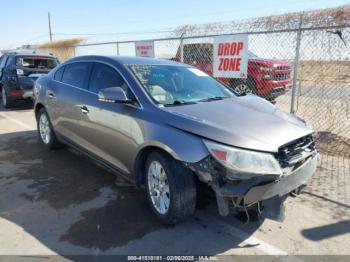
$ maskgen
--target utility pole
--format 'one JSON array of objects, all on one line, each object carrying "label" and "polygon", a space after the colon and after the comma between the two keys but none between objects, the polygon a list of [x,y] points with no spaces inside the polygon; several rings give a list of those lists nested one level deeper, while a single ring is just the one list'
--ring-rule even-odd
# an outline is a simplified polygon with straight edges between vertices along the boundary
[{"label": "utility pole", "polygon": [[51,23],[50,12],[48,12],[48,23],[49,31],[50,41],[52,41],[52,36]]}]

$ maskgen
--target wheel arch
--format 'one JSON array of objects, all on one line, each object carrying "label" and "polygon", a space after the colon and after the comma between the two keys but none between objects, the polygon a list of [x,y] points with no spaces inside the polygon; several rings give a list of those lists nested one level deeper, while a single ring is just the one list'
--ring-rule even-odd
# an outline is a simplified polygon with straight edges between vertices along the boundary
[{"label": "wheel arch", "polygon": [[235,89],[235,87],[240,84],[246,84],[250,90],[251,90],[253,94],[256,94],[257,92],[257,86],[256,82],[254,78],[250,76],[249,76],[245,79],[240,79],[232,78],[229,83],[229,85],[234,91]]},{"label": "wheel arch", "polygon": [[148,155],[155,151],[160,152],[161,152],[177,160],[180,160],[179,156],[170,148],[169,147],[158,142],[149,142],[141,147],[138,152],[137,156],[135,158],[133,172],[134,170],[134,177],[136,185],[139,186],[144,184],[144,175],[143,175],[146,162]]},{"label": "wheel arch", "polygon": [[38,113],[40,109],[44,108],[46,111],[45,107],[42,103],[38,103],[35,105],[34,112],[36,119],[38,114]]},{"label": "wheel arch", "polygon": [[[163,143],[159,141],[149,141],[140,146],[135,157],[134,161],[133,172],[136,185],[143,185],[143,173],[145,166],[146,159],[149,154],[154,151],[158,151],[166,154],[171,157],[180,162],[189,163],[194,163],[199,161],[206,157],[209,153],[200,138],[191,137],[193,139],[186,141],[172,140],[173,143]],[[189,145],[191,145],[189,149]]]},{"label": "wheel arch", "polygon": [[244,79],[236,78],[232,78],[229,82],[231,87],[233,88],[235,84],[243,83],[247,83],[249,82],[255,85],[256,85],[256,81],[253,77],[249,76],[248,77]]}]

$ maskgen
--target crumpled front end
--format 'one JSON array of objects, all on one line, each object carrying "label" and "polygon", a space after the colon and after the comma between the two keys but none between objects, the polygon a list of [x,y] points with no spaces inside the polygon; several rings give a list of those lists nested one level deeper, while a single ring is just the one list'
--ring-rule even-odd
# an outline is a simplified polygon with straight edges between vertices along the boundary
[{"label": "crumpled front end", "polygon": [[315,172],[318,160],[318,154],[311,134],[291,143],[281,147],[275,156],[283,172],[281,175],[271,175],[241,174],[225,167],[211,155],[196,163],[186,164],[189,168],[197,174],[199,180],[210,185],[216,194],[219,213],[224,216],[228,215],[230,211],[230,205],[239,211],[245,211],[249,220],[248,210],[253,207],[258,209],[259,213],[263,208],[265,216],[272,219],[281,220],[284,218],[284,212],[283,203],[288,195],[295,195],[300,193]]}]

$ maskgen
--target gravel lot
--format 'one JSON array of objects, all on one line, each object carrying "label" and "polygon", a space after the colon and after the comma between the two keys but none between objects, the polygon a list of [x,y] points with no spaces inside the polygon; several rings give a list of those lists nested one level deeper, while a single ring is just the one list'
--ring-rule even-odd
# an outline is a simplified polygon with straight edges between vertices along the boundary
[{"label": "gravel lot", "polygon": [[[143,191],[127,185],[86,157],[70,149],[47,151],[37,142],[33,112],[29,107],[8,111],[0,109],[0,255],[38,256],[59,255],[63,260],[68,259],[69,255],[84,254],[94,255],[103,254],[142,254],[154,255],[158,254],[243,255],[323,255],[350,254],[350,158],[342,158],[343,163],[339,163],[334,171],[334,162],[340,159],[330,155],[322,155],[322,164],[304,193],[296,198],[289,198],[286,203],[286,220],[282,223],[265,219],[245,225],[233,216],[222,218],[217,213],[214,199],[200,197],[195,215],[185,222],[175,226],[167,227],[160,225],[153,217],[146,204]],[[303,260],[304,256],[297,259]]]}]

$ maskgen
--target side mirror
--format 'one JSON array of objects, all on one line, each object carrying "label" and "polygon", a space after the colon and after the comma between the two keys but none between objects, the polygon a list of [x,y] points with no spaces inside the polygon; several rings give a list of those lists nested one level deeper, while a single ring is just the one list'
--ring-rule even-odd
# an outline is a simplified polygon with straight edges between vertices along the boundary
[{"label": "side mirror", "polygon": [[129,99],[128,98],[124,90],[120,87],[111,87],[109,88],[105,88],[100,90],[98,94],[98,98],[100,101],[114,103],[124,103],[126,104],[133,103],[133,101]]}]

